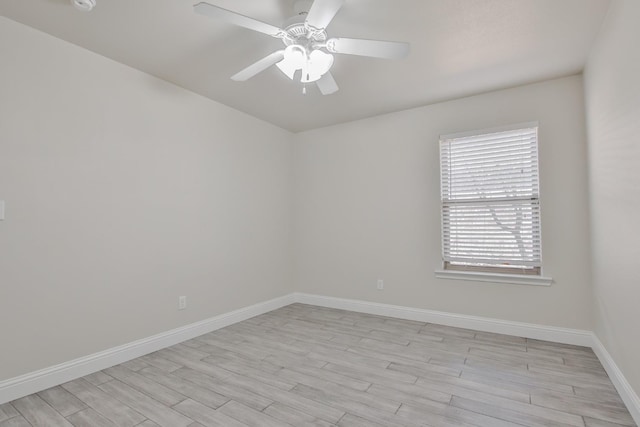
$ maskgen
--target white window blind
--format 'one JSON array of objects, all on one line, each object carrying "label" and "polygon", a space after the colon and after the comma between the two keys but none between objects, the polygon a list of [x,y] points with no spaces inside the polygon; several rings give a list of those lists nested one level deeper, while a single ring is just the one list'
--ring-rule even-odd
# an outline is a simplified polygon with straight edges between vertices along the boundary
[{"label": "white window blind", "polygon": [[445,269],[498,272],[539,275],[541,268],[541,242],[538,163],[537,124],[528,127],[473,135],[442,137],[440,143],[442,219],[442,252]]}]

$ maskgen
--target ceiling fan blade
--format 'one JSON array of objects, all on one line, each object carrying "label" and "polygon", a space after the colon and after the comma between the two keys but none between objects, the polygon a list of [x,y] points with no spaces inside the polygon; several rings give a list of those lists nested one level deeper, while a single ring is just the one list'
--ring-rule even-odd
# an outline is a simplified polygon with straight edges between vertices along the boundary
[{"label": "ceiling fan blade", "polygon": [[253,77],[266,69],[276,63],[281,61],[284,57],[284,50],[280,50],[273,53],[250,65],[230,78],[235,81],[245,81]]},{"label": "ceiling fan blade", "polygon": [[222,19],[232,24],[239,26],[275,37],[284,32],[279,28],[274,26],[257,20],[216,6],[203,2],[194,5],[194,11],[199,14],[210,17]]},{"label": "ceiling fan blade", "polygon": [[327,50],[333,53],[347,54],[372,57],[387,59],[399,59],[404,58],[408,54],[410,46],[408,43],[402,42],[383,41],[345,38],[332,38],[327,41]]},{"label": "ceiling fan blade", "polygon": [[344,3],[344,0],[314,0],[314,1],[308,13],[306,21],[308,25],[318,29],[324,29],[327,27]]},{"label": "ceiling fan blade", "polygon": [[338,92],[339,88],[335,80],[330,72],[325,73],[320,79],[315,82],[318,88],[323,95],[329,95]]}]

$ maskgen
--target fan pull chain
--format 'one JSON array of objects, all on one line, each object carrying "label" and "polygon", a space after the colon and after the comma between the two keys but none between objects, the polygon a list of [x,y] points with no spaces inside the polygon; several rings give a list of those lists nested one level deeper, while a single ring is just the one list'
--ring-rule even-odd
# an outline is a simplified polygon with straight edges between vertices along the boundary
[{"label": "fan pull chain", "polygon": [[306,85],[303,85],[302,94],[305,95],[307,94]]}]

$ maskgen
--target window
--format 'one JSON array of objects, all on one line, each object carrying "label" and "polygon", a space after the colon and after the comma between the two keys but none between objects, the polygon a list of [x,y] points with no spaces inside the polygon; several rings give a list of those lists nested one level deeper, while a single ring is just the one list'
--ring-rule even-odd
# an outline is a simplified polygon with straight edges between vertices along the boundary
[{"label": "window", "polygon": [[445,271],[504,274],[508,275],[541,276],[541,238],[539,192],[537,122],[498,130],[442,136],[440,142],[442,225],[442,253]]}]

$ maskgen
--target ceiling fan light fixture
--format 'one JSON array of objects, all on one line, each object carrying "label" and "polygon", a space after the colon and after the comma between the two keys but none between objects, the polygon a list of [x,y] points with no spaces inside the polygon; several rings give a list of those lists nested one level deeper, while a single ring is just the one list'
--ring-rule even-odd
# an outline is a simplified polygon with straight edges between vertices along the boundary
[{"label": "ceiling fan light fixture", "polygon": [[305,69],[304,67],[300,81],[303,83],[309,83],[318,81],[322,76],[328,72],[333,64],[333,55],[324,52],[320,50],[314,50],[308,57]]},{"label": "ceiling fan light fixture", "polygon": [[[346,0],[297,0],[294,6],[295,15],[286,22],[283,28],[278,27],[205,2],[194,5],[194,11],[199,14],[214,18],[224,19],[229,23],[280,39],[286,48],[276,51],[232,76],[233,81],[246,81],[275,64],[291,81],[298,81],[304,84],[314,82],[323,95],[333,94],[339,89],[330,71],[334,61],[333,54],[343,54],[388,59],[402,59],[409,53],[409,43],[376,40],[345,38],[329,38],[326,29]],[[78,2],[90,1],[95,3],[95,0],[71,0]],[[303,93],[307,90],[303,88]]]},{"label": "ceiling fan light fixture", "polygon": [[88,12],[92,10],[96,5],[96,0],[71,0],[71,4],[78,10],[85,12]]},{"label": "ceiling fan light fixture", "polygon": [[299,68],[298,68],[290,61],[288,61],[285,57],[283,60],[277,63],[276,62],[276,66],[283,72],[281,73],[285,74],[289,79],[293,80],[295,73]]},{"label": "ceiling fan light fixture", "polygon": [[333,54],[326,53],[321,50],[315,50],[309,55],[308,66],[309,74],[312,74],[318,77],[309,81],[316,81],[330,70],[333,64],[334,60]]},{"label": "ceiling fan light fixture", "polygon": [[333,55],[324,52],[318,49],[314,50],[309,54],[303,46],[294,44],[286,47],[283,60],[275,64],[289,79],[293,80],[297,70],[302,70],[300,81],[303,83],[308,83],[317,81],[330,70],[334,60]]},{"label": "ceiling fan light fixture", "polygon": [[284,59],[276,64],[279,69],[290,79],[293,80],[295,72],[300,69],[303,69],[306,65],[306,50],[302,46],[294,44],[287,47],[284,53]]}]

